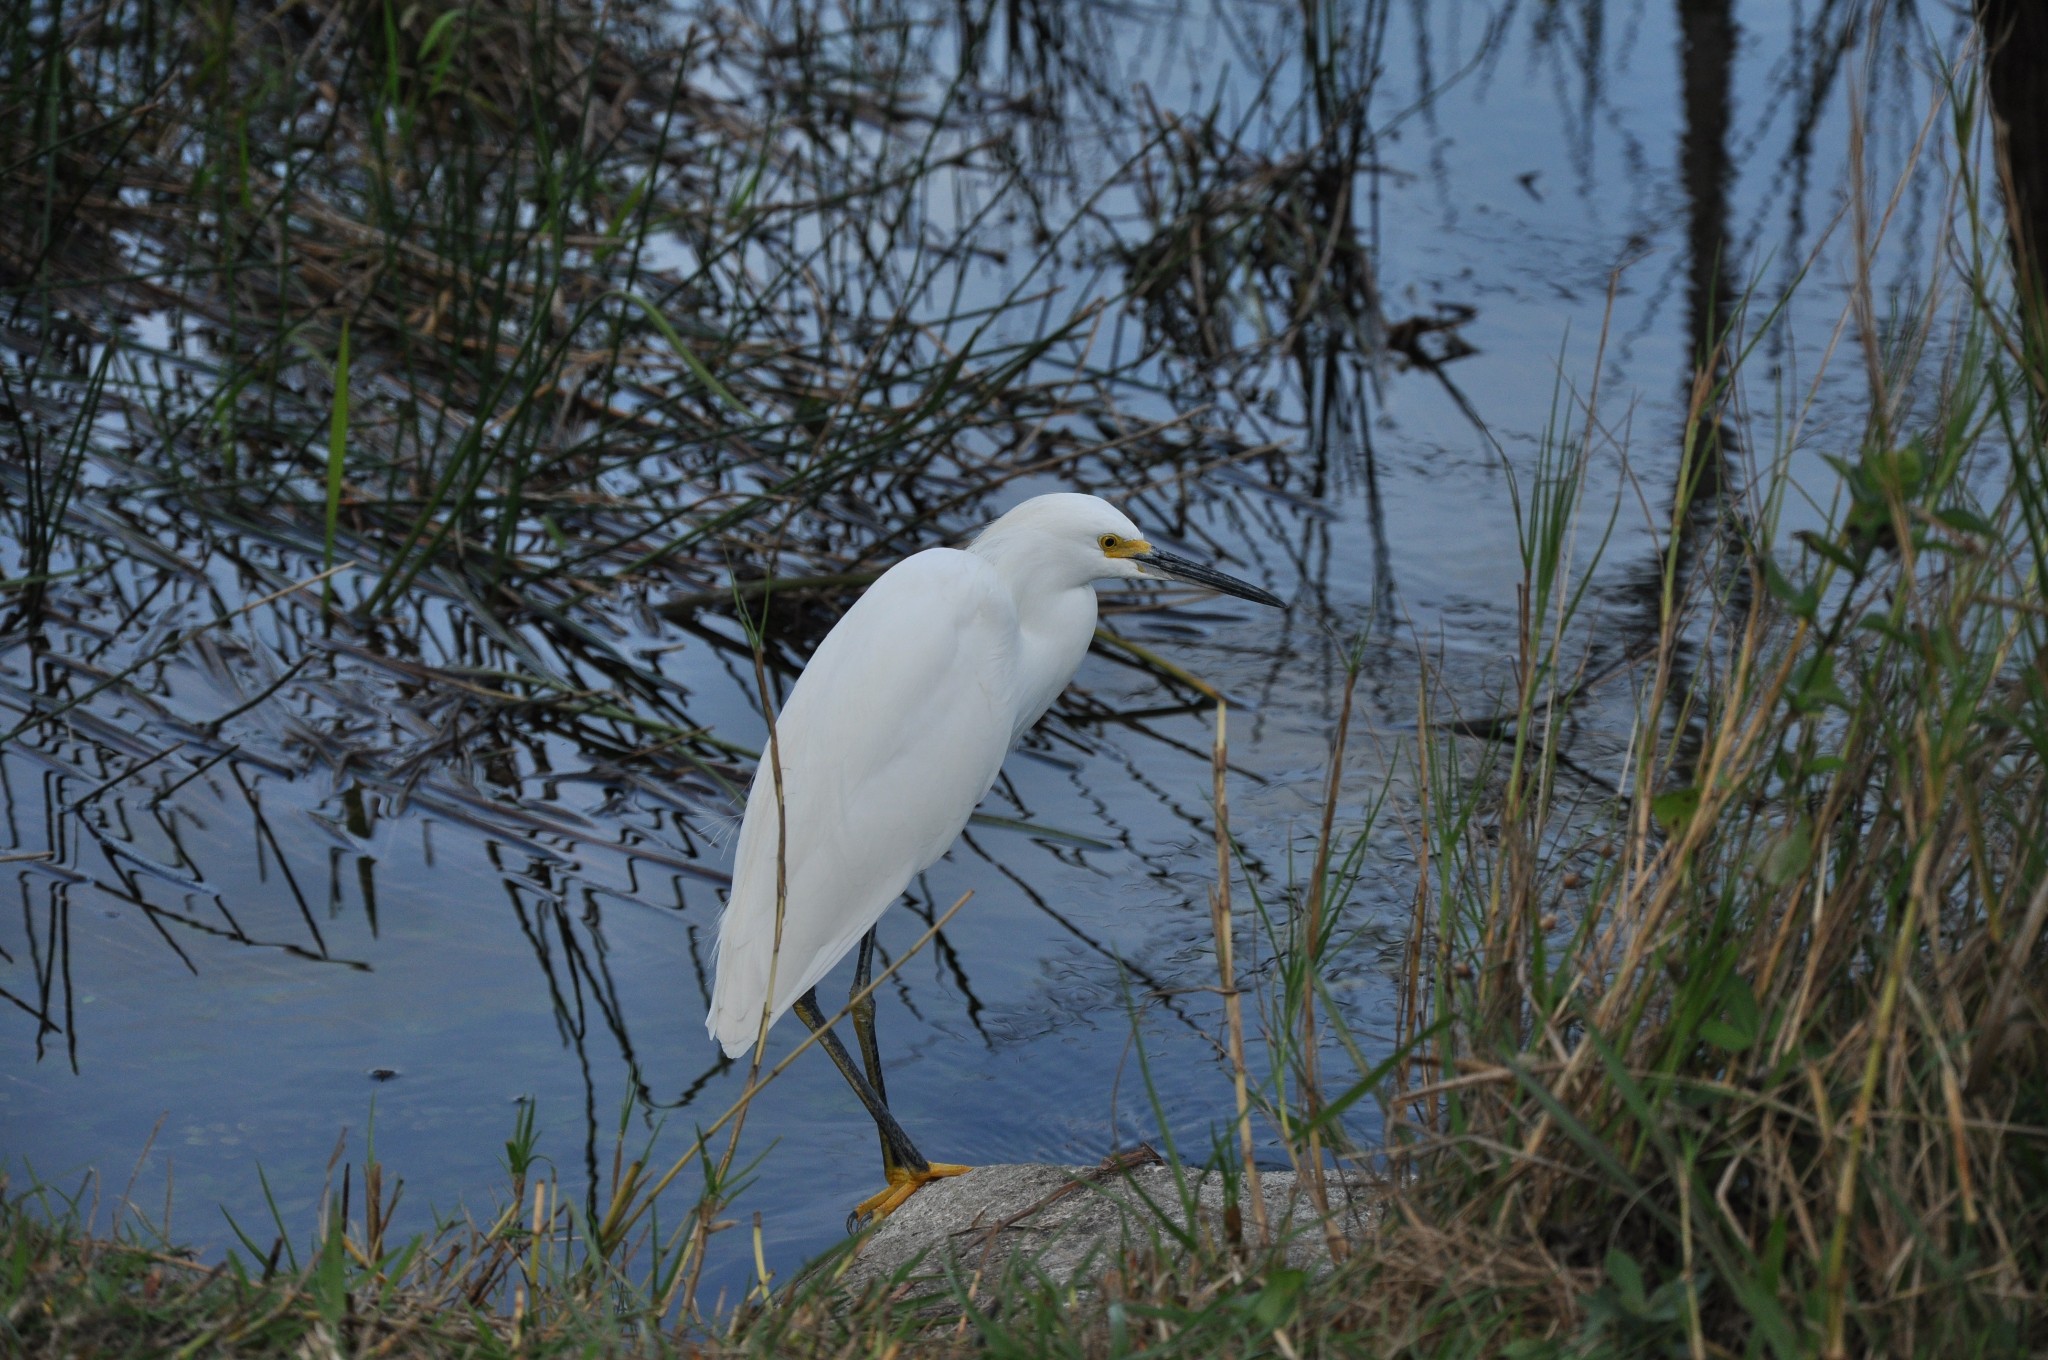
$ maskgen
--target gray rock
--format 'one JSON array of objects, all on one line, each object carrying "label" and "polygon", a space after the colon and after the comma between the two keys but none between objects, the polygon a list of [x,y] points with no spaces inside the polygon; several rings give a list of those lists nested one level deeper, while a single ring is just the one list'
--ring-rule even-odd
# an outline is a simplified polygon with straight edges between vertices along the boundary
[{"label": "gray rock", "polygon": [[[848,1256],[835,1255],[820,1266],[838,1274],[840,1287],[855,1293],[910,1266],[913,1279],[943,1276],[950,1268],[993,1275],[1020,1254],[1059,1283],[1087,1283],[1080,1277],[1113,1262],[1122,1247],[1173,1249],[1177,1230],[1187,1229],[1186,1198],[1195,1198],[1197,1239],[1217,1247],[1229,1240],[1222,1174],[1183,1167],[1184,1191],[1173,1168],[1154,1164],[1126,1171],[1034,1164],[988,1165],[924,1187],[883,1223],[867,1232]],[[1313,1269],[1329,1261],[1319,1217],[1293,1172],[1265,1172],[1260,1179],[1269,1222],[1291,1265]],[[1383,1191],[1378,1182],[1361,1174],[1329,1174],[1333,1222],[1343,1236],[1356,1239],[1376,1220]],[[1254,1238],[1254,1220],[1247,1204],[1241,1211],[1243,1239]]]}]

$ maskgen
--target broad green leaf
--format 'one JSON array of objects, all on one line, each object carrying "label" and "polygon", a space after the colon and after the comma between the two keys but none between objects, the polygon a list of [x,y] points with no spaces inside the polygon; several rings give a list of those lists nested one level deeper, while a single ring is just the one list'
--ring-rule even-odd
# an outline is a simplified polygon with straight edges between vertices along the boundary
[{"label": "broad green leaf", "polygon": [[1781,887],[1803,875],[1812,862],[1811,830],[1806,820],[1801,818],[1786,830],[1765,854],[1761,867],[1762,878],[1771,887]]},{"label": "broad green leaf", "polygon": [[1687,786],[1666,791],[1654,797],[1651,807],[1652,816],[1667,833],[1674,836],[1682,834],[1700,806],[1700,791],[1695,786]]}]

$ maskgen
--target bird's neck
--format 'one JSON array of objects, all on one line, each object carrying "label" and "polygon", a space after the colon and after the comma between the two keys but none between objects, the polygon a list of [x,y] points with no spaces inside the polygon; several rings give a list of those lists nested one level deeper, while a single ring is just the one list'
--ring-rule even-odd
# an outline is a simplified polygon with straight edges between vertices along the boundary
[{"label": "bird's neck", "polygon": [[1065,688],[1088,650],[1096,626],[1097,600],[1093,585],[1086,584],[1053,591],[1013,590],[1022,639],[1017,665],[1017,724],[1013,739],[1031,728]]},{"label": "bird's neck", "polygon": [[1068,683],[1090,645],[1096,622],[1096,595],[1091,581],[1075,579],[1071,555],[1049,549],[1040,536],[990,531],[967,549],[987,561],[1008,589],[1015,608],[1021,636],[1015,668],[1015,737],[1033,726]]}]

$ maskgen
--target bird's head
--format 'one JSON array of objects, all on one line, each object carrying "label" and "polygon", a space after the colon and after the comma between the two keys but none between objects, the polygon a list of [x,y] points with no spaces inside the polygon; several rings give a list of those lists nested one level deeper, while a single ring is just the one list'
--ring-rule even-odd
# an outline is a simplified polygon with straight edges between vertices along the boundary
[{"label": "bird's head", "polygon": [[973,550],[1001,564],[1010,563],[1029,573],[1030,579],[1047,584],[1076,585],[1107,579],[1166,579],[1188,583],[1271,606],[1284,607],[1283,601],[1266,591],[1203,564],[1153,546],[1129,517],[1101,497],[1077,493],[1052,493],[1025,501],[994,522],[974,541]]}]

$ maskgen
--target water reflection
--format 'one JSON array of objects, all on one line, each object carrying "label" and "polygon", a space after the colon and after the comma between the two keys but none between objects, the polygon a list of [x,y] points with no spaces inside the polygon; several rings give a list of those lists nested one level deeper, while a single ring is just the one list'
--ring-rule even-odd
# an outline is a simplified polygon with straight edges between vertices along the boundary
[{"label": "water reflection", "polygon": [[[1740,513],[1740,483],[1730,465],[1742,452],[1728,384],[1733,349],[1743,341],[1733,328],[1743,263],[1731,257],[1727,199],[1733,174],[1731,156],[1733,64],[1740,37],[1729,0],[1679,0],[1681,115],[1679,167],[1686,204],[1686,336],[1691,349],[1680,375],[1680,399],[1688,419],[1674,435],[1678,445],[1661,514],[1672,540],[1642,555],[1624,593],[1632,602],[1623,654],[1642,659],[1658,653],[1669,598],[1687,599],[1698,585],[1703,550],[1720,547],[1736,550],[1712,560],[1733,566],[1741,546],[1730,519]],[[1672,727],[1673,778],[1686,783],[1709,716],[1696,699],[1697,642],[1682,631],[1669,647],[1672,676],[1666,691],[1666,718]],[[1744,588],[1733,571],[1721,584],[1736,591]]]}]

